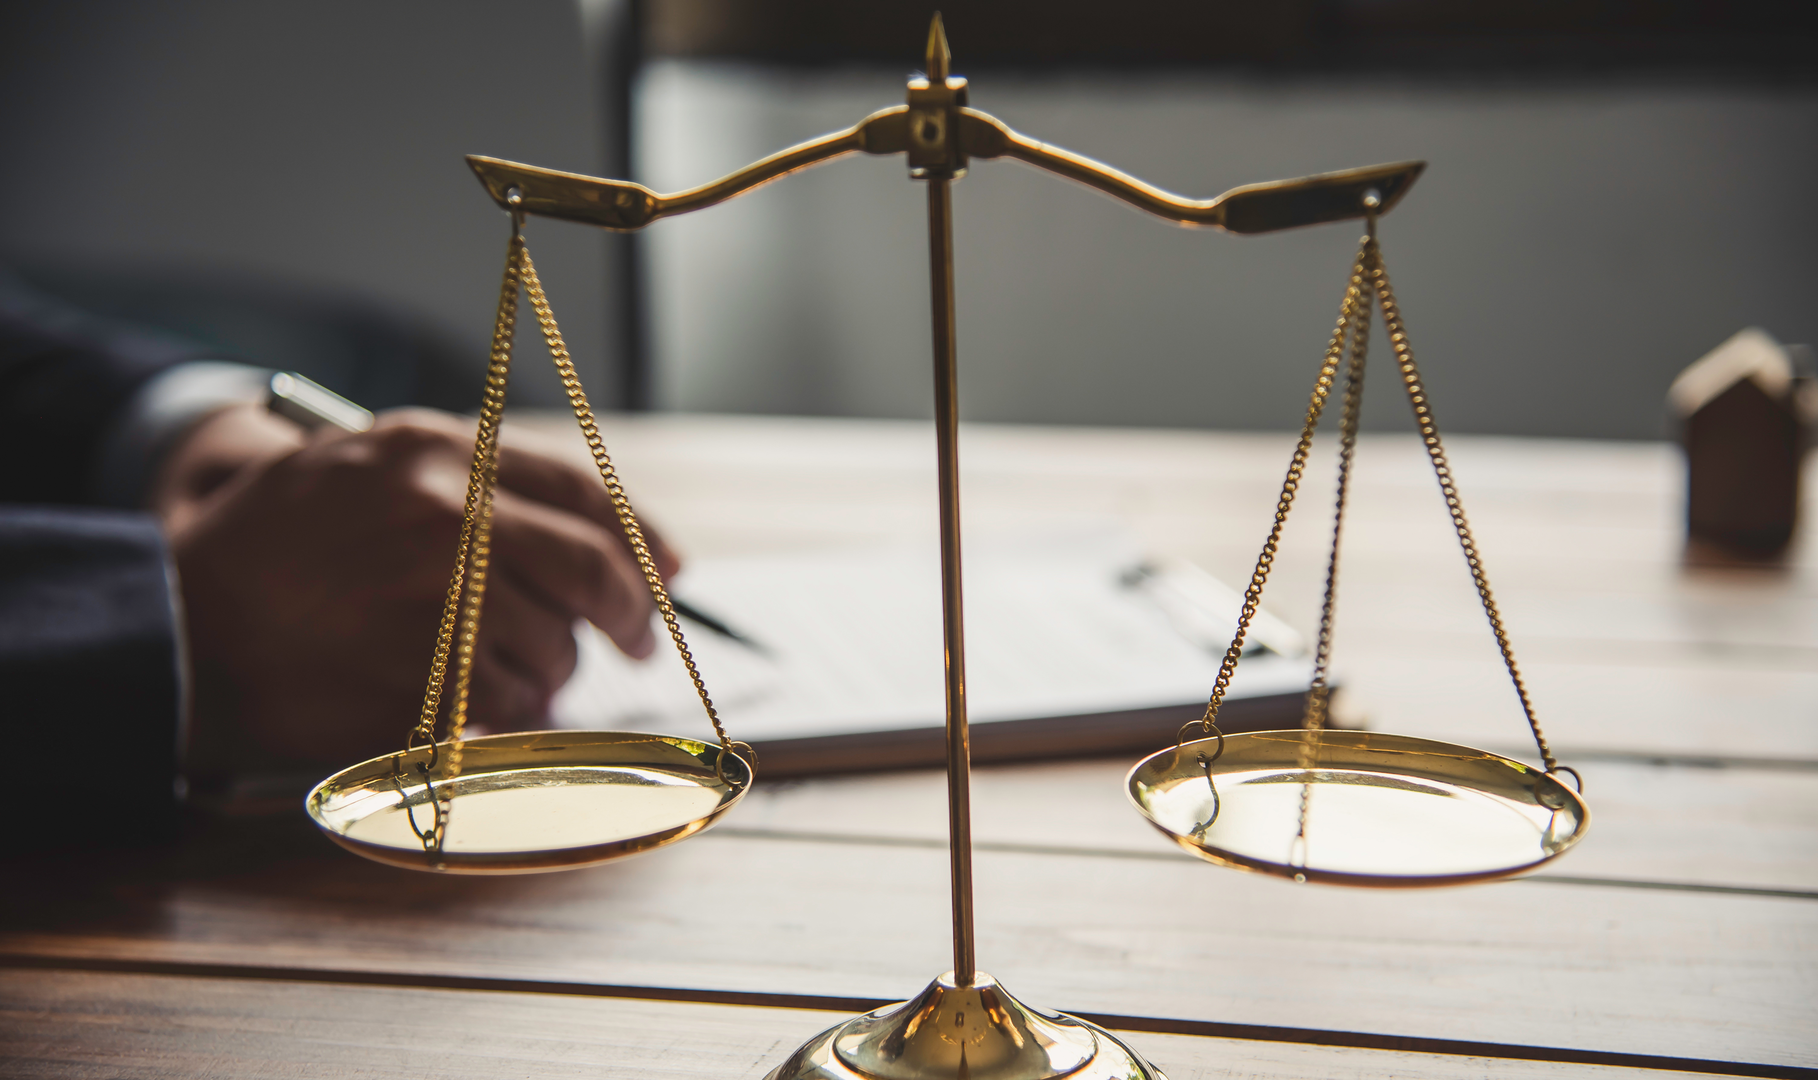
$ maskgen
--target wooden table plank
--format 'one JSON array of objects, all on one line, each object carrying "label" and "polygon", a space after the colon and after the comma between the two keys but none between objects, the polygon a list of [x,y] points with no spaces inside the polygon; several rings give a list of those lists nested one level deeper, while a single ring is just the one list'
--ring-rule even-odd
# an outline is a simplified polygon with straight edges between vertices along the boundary
[{"label": "wooden table plank", "polygon": [[[1700,760],[1797,761],[1818,769],[1818,671],[1767,670],[1731,656],[1704,660],[1674,655],[1644,664],[1523,660],[1521,666],[1544,728],[1559,757],[1570,764],[1577,755],[1627,754]],[[1352,701],[1345,707],[1368,728],[1485,746],[1531,761],[1537,759],[1506,671],[1494,654],[1470,660],[1409,655],[1376,646],[1355,647],[1337,673]]]},{"label": "wooden table plank", "polygon": [[[1563,757],[1584,753],[1594,815],[1590,839],[1542,880],[1442,891],[1391,893],[1304,887],[1213,869],[1174,854],[1120,803],[1121,761],[981,771],[978,783],[980,959],[1032,1004],[1104,1014],[1818,1066],[1811,1001],[1818,1000],[1818,642],[1818,530],[1806,529],[1779,571],[1689,570],[1680,565],[1676,452],[1666,445],[1452,439],[1454,464],[1543,718]],[[533,879],[459,880],[388,870],[330,850],[298,817],[223,823],[176,852],[8,862],[0,902],[0,953],[96,961],[505,979],[877,998],[906,996],[948,965],[946,867],[938,778],[923,773],[760,789],[721,833],[622,865]],[[801,1040],[826,1014],[536,995],[121,974],[35,972],[0,976],[0,1051],[55,1075],[497,1075],[531,1062],[540,1076],[618,1068],[662,1075],[761,1075],[766,1054]],[[609,421],[608,436],[639,505],[696,555],[932,539],[933,438],[918,423],[655,417]],[[1339,657],[1352,708],[1380,727],[1522,751],[1523,731],[1418,446],[1410,438],[1364,438],[1341,593]],[[969,537],[1012,537],[1046,530],[1128,528],[1155,553],[1185,555],[1234,582],[1248,576],[1291,440],[1277,435],[969,427],[963,445]],[[1586,1067],[1475,1061],[1142,1034],[1172,1075],[1598,1075]],[[1327,522],[1311,496],[1287,535],[1268,602],[1303,631],[1311,629]],[[1303,489],[1312,496],[1330,480],[1323,463]]]},{"label": "wooden table plank", "polygon": [[[0,1067],[13,1080],[202,1080],[206,1078],[392,1078],[617,1077],[758,1080],[796,1046],[841,1017],[812,1010],[475,991],[432,990],[254,980],[52,971],[0,970]],[[1241,1076],[1265,1080],[1321,1075],[1359,1080],[1582,1077],[1591,1080],[1678,1080],[1698,1074],[1677,1071],[1332,1047],[1136,1032],[1122,1035],[1175,1080]]]},{"label": "wooden table plank", "polygon": [[[1818,1047],[1809,1036],[1818,981],[1818,901],[1530,882],[1437,891],[1392,892],[1303,887],[1181,860],[991,851],[978,855],[979,954],[985,967],[1034,1004],[1082,1011],[1818,1066]],[[347,857],[275,856],[283,827],[274,824],[239,854],[243,867],[176,867],[89,884],[71,867],[38,870],[43,907],[6,913],[0,952],[463,975],[884,998],[905,996],[948,965],[946,854],[935,846],[806,842],[713,834],[658,854],[590,871],[514,879],[449,879],[377,867]]]},{"label": "wooden table plank", "polygon": [[632,1000],[185,977],[12,970],[0,974],[0,1071],[13,1078],[161,1078],[252,1077],[421,1078],[589,1077],[759,1078],[797,1045],[838,1018],[816,1011]]},{"label": "wooden table plank", "polygon": [[[1460,437],[1448,440],[1456,474],[1544,723],[1560,750],[1818,760],[1818,529],[1805,529],[1780,570],[1689,569],[1682,564],[1681,463],[1668,444]],[[924,540],[934,537],[932,438],[922,423],[662,416],[611,419],[606,432],[639,501],[687,551],[706,554]],[[1337,657],[1357,710],[1379,728],[1519,748],[1524,732],[1422,450],[1413,436],[1364,435],[1347,526]],[[1232,583],[1247,579],[1266,528],[1293,437],[1266,433],[1146,431],[970,425],[964,429],[962,462],[968,535],[973,541],[1073,529],[1128,529],[1155,553],[1189,556]],[[1305,633],[1314,627],[1330,520],[1323,506],[1331,461],[1316,458],[1267,592],[1269,606]],[[567,419],[527,416],[518,428],[580,454]],[[1811,469],[1807,505],[1818,505],[1818,469]]]}]

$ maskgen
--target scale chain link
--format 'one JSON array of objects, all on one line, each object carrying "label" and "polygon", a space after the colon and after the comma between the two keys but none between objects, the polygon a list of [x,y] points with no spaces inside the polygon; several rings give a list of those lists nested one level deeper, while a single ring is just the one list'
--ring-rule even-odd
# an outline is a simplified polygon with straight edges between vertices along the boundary
[{"label": "scale chain link", "polygon": [[[1547,773],[1571,771],[1558,765],[1537,719],[1459,496],[1376,237],[1372,215],[1314,388],[1299,439],[1277,501],[1274,522],[1247,587],[1231,645],[1225,655],[1208,705],[1198,724],[1203,732],[1217,731],[1216,720],[1278,550],[1280,537],[1303,475],[1319,420],[1327,403],[1348,341],[1349,358],[1341,409],[1338,476],[1333,529],[1312,677],[1302,723],[1307,732],[1317,732],[1326,724],[1329,701],[1328,677],[1334,627],[1339,548],[1354,456],[1372,307],[1379,307],[1424,446],[1431,461],[1479,597]],[[1302,745],[1302,770],[1310,768],[1311,745]],[[1306,811],[1303,791],[1302,838]]]},{"label": "scale chain link", "polygon": [[1337,459],[1337,480],[1334,518],[1315,657],[1303,724],[1309,730],[1319,730],[1326,723],[1329,701],[1329,667],[1334,633],[1337,580],[1343,523],[1352,472],[1371,324],[1372,288],[1367,280],[1360,283],[1355,315],[1349,330],[1351,341],[1340,415],[1340,441]]},{"label": "scale chain link", "polygon": [[[718,770],[723,777],[725,755],[751,748],[729,738],[688,647],[644,533],[627,499],[520,231],[515,228],[508,249],[453,574],[445,602],[423,707],[406,743],[407,752],[426,741],[432,757],[419,768],[427,779],[439,756],[436,729],[443,702],[451,655],[455,663],[455,680],[448,711],[448,758],[440,770],[444,782],[459,775],[473,664],[490,559],[491,522],[498,463],[498,445],[513,348],[520,286],[529,297],[540,327],[610,499],[654,601],[706,711],[721,748]],[[439,805],[435,826],[421,834],[427,849],[439,849],[448,809]]]},{"label": "scale chain link", "polygon": [[454,698],[449,711],[450,759],[443,771],[446,778],[457,776],[460,768],[460,742],[466,719],[472,668],[489,557],[492,496],[496,475],[497,442],[512,356],[521,267],[526,253],[520,236],[515,231],[508,250],[490,351],[488,370],[464,507],[455,565],[444,606],[426,694],[418,722],[407,740],[407,751],[423,738],[431,748],[431,766],[436,762],[436,728],[446,682],[448,662],[453,651],[457,666]]},{"label": "scale chain link", "polygon": [[[1309,777],[1316,763],[1317,738],[1327,722],[1330,698],[1329,673],[1335,624],[1337,581],[1344,519],[1353,465],[1370,331],[1373,296],[1368,280],[1353,279],[1359,283],[1354,317],[1348,328],[1350,347],[1341,406],[1334,517],[1313,668],[1303,715],[1303,734],[1297,754],[1300,771]],[[1309,839],[1308,830],[1314,784],[1304,781],[1300,786],[1297,832],[1290,846],[1289,864],[1306,866]],[[1304,881],[1304,874],[1296,874],[1296,881]],[[1371,234],[1375,230],[1371,215]]]},{"label": "scale chain link", "polygon": [[1434,469],[1475,586],[1547,773],[1560,770],[1539,724],[1490,587],[1474,537],[1468,523],[1436,425],[1378,245],[1372,237],[1365,243],[1370,282],[1383,312],[1384,327],[1393,350],[1423,442]]},{"label": "scale chain link", "polygon": [[734,747],[749,747],[731,740],[727,734],[684,637],[673,606],[642,529],[634,513],[605,446],[593,413],[528,252],[522,254],[524,286],[588,447],[603,480],[612,505],[635,556],[656,607],[672,639],[717,736],[721,748],[720,769],[723,777],[724,755],[737,752]]},{"label": "scale chain link", "polygon": [[1303,475],[1317,427],[1345,352],[1347,331],[1355,319],[1365,290],[1366,251],[1361,248],[1351,271],[1341,309],[1313,389],[1303,426],[1278,498],[1273,525],[1248,583],[1233,639],[1223,659],[1209,702],[1199,723],[1203,732],[1216,731],[1216,720],[1239,659],[1250,624],[1259,608],[1261,595],[1277,553],[1280,537]]}]

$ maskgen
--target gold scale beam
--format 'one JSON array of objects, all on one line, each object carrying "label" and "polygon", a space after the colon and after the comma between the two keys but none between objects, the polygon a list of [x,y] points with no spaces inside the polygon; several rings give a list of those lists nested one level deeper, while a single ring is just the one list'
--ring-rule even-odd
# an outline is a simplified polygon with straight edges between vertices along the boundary
[{"label": "gold scale beam", "polygon": [[705,185],[666,195],[629,181],[602,179],[475,155],[466,160],[500,208],[619,231],[637,231],[661,219],[710,207],[802,169],[854,153],[907,155],[912,179],[927,181],[940,519],[954,965],[915,999],[838,1025],[807,1043],[771,1074],[771,1080],[921,1080],[959,1076],[980,1080],[1036,1080],[1067,1075],[1083,1080],[1162,1076],[1110,1033],[1070,1017],[1029,1009],[975,967],[969,792],[970,757],[966,709],[957,440],[958,410],[950,184],[964,175],[970,158],[1017,160],[1087,185],[1155,216],[1186,226],[1252,234],[1365,217],[1367,196],[1379,216],[1392,210],[1422,173],[1425,162],[1403,162],[1238,187],[1206,201],[1178,196],[1089,158],[1029,138],[967,104],[967,81],[950,74],[951,57],[938,13],[929,35],[925,76],[910,79],[907,104],[878,111],[851,128],[797,145]]},{"label": "gold scale beam", "polygon": [[[504,208],[508,190],[521,192],[523,212],[620,231],[636,231],[660,219],[707,208],[792,173],[853,153],[884,155],[934,149],[947,157],[992,159],[1008,157],[1085,184],[1151,214],[1190,227],[1214,227],[1238,234],[1254,234],[1365,217],[1362,195],[1376,189],[1383,202],[1378,216],[1392,210],[1423,171],[1425,162],[1401,162],[1237,187],[1206,201],[1174,195],[1102,163],[1022,135],[987,113],[961,106],[952,110],[957,122],[948,127],[930,110],[904,105],[878,111],[851,128],[799,144],[707,184],[665,196],[634,182],[597,178],[476,155],[466,159],[494,199]],[[964,90],[964,79],[945,79]]]}]

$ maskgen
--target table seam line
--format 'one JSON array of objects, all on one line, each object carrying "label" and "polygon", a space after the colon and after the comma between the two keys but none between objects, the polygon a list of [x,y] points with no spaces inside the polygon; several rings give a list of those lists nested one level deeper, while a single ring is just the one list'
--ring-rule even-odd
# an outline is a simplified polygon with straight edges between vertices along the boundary
[{"label": "table seam line", "polygon": [[[1751,896],[1796,900],[1818,900],[1818,891],[1766,886],[1737,886],[1716,884],[1537,873],[1511,879],[1511,883],[1538,883],[1584,887],[1606,887]],[[767,829],[722,825],[705,834],[725,839],[752,839],[791,842],[946,850],[946,838],[873,836],[811,831]],[[1082,856],[1167,862],[1185,865],[1200,862],[1194,856],[1181,852],[1078,847],[1011,842],[974,840],[974,850],[1001,853],[1069,857]]]}]

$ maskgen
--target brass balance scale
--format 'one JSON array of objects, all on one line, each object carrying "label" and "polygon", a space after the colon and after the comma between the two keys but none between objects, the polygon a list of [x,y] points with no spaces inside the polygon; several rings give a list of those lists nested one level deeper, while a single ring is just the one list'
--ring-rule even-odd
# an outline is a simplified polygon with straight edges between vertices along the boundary
[{"label": "brass balance scale", "polygon": [[[1183,848],[1212,862],[1299,880],[1378,887],[1453,884],[1514,876],[1555,858],[1582,838],[1589,822],[1576,771],[1557,764],[1537,723],[1468,526],[1375,237],[1378,218],[1395,208],[1425,164],[1399,163],[1237,188],[1208,201],[1180,198],[1102,164],[1028,138],[967,105],[967,81],[949,74],[950,54],[938,14],[930,31],[925,76],[909,80],[907,104],[878,111],[853,127],[780,152],[708,185],[666,196],[631,182],[599,179],[475,156],[468,163],[513,222],[460,538],[421,713],[401,752],[358,764],[324,781],[308,796],[307,811],[332,839],[358,854],[396,866],[458,874],[524,873],[581,867],[660,847],[702,832],[750,791],[756,764],[749,747],[729,737],[690,652],[661,576],[615,471],[524,242],[523,220],[531,214],[626,231],[722,202],[784,175],[851,153],[907,154],[911,178],[927,183],[939,487],[954,965],[912,1000],[845,1021],[810,1040],[771,1072],[769,1080],[925,1080],[929,1078],[1135,1080],[1162,1075],[1114,1035],[1085,1021],[1026,1007],[975,966],[957,451],[957,382],[950,187],[975,159],[1012,158],[1085,184],[1170,222],[1248,234],[1361,218],[1367,223],[1263,548],[1203,717],[1129,772],[1126,792],[1136,810]],[[634,732],[539,731],[464,739],[469,683],[487,576],[496,457],[521,289],[530,303],[622,527],[715,735],[713,742]],[[1380,309],[1396,362],[1486,614],[1530,726],[1543,768],[1445,742],[1325,727],[1338,559],[1373,308]],[[1335,515],[1312,679],[1301,729],[1225,736],[1215,725],[1329,399],[1341,397]]]}]

